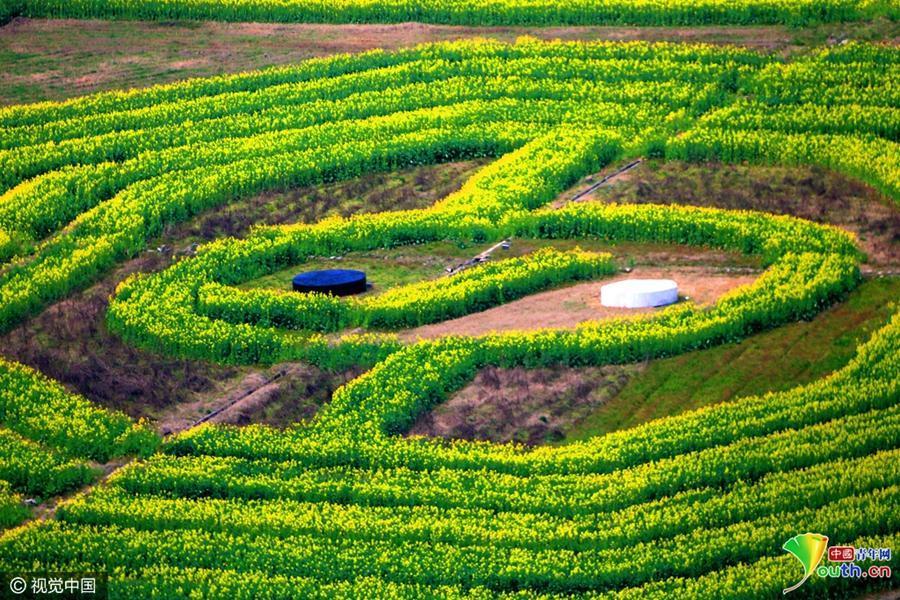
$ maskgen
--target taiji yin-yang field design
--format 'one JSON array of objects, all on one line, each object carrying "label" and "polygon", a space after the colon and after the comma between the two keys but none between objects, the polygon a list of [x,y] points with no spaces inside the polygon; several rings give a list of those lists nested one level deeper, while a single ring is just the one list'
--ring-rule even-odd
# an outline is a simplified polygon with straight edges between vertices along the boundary
[{"label": "taiji yin-yang field design", "polygon": [[345,0],[0,0],[0,366],[0,574],[3,598],[895,598],[900,517],[900,6],[884,0],[540,0]]}]

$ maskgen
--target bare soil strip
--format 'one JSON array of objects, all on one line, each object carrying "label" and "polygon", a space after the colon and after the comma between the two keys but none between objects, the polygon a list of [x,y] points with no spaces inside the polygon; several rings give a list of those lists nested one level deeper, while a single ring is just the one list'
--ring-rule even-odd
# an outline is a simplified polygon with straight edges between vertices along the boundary
[{"label": "bare soil strip", "polygon": [[585,181],[591,184],[587,188],[580,191],[570,198],[573,203],[581,200],[585,197],[594,192],[599,188],[623,176],[629,171],[637,167],[643,162],[642,157],[632,161],[608,175],[604,176],[598,181],[594,183],[595,175],[588,176]]},{"label": "bare soil strip", "polygon": [[617,395],[630,379],[644,369],[645,365],[641,364],[578,368],[557,367],[533,369],[517,368],[507,369],[488,367],[480,371],[472,382],[454,394],[450,399],[420,416],[407,434],[454,439],[474,439],[498,442],[516,441],[531,445],[563,439],[570,426],[591,413]]},{"label": "bare soil strip", "polygon": [[408,330],[400,333],[400,338],[406,341],[437,338],[449,335],[477,336],[492,332],[527,331],[545,328],[571,328],[588,321],[616,317],[625,317],[652,312],[660,309],[626,309],[605,307],[600,304],[599,293],[601,285],[625,279],[644,278],[672,278],[678,283],[680,296],[688,298],[699,305],[709,305],[723,294],[741,285],[752,283],[756,278],[756,273],[731,270],[727,271],[711,267],[673,267],[664,269],[640,266],[625,274],[605,280],[588,282],[535,294],[494,308],[455,319]]},{"label": "bare soil strip", "polygon": [[9,533],[34,521],[43,521],[53,518],[58,507],[65,502],[83,494],[89,494],[92,490],[107,481],[116,471],[136,460],[132,458],[119,458],[104,464],[92,463],[92,466],[100,470],[101,474],[95,481],[84,486],[70,491],[64,495],[50,497],[33,507],[31,516],[20,524],[16,526],[0,532],[0,537]]}]

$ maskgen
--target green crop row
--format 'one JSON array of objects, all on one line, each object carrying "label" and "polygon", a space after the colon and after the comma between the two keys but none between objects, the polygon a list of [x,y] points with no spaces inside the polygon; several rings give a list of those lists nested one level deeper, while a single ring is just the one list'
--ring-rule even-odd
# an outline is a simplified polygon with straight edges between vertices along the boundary
[{"label": "green crop row", "polygon": [[[499,232],[512,230],[521,234],[549,235],[559,219],[570,218],[569,230],[575,235],[715,245],[764,255],[770,262],[794,248],[854,255],[852,240],[835,230],[806,224],[795,219],[764,217],[760,215],[654,207],[609,207],[606,211],[592,208],[547,212],[512,218],[516,211],[534,208],[551,199],[560,185],[547,178],[550,174],[559,181],[571,181],[584,164],[605,162],[616,152],[615,137],[598,132],[589,144],[589,136],[556,130],[482,170],[463,189],[428,210],[327,221],[318,225],[261,230],[245,241],[212,246],[198,257],[156,276],[136,278],[122,284],[110,311],[110,327],[133,342],[167,352],[230,361],[273,361],[297,356],[297,339],[270,327],[231,324],[196,313],[196,293],[204,283],[234,284],[301,261],[307,256],[338,253],[446,238],[454,230],[469,240],[479,228],[492,237],[499,235],[486,223],[475,229],[471,221],[476,213],[493,220],[502,219]],[[809,306],[798,313],[799,306],[777,317],[771,302],[760,317],[773,323],[807,314],[854,283],[854,277],[846,259],[826,258],[825,270],[841,276],[802,301]],[[806,288],[799,280],[778,283],[776,274],[761,280],[772,288],[793,286],[795,294]],[[725,335],[720,322],[717,335],[740,336],[747,324],[732,320],[737,329]],[[817,259],[810,255],[801,260],[815,272]],[[584,144],[584,159],[573,156],[578,143]],[[794,264],[786,274],[801,274]],[[703,218],[709,222],[707,228],[698,227]],[[710,322],[722,318],[718,313],[709,318]],[[687,319],[704,319],[702,314]]]},{"label": "green crop row", "polygon": [[[165,223],[183,220],[194,214],[225,203],[234,198],[274,187],[308,184],[325,179],[345,178],[369,170],[384,171],[400,166],[491,153],[496,147],[507,148],[518,143],[533,128],[520,122],[515,129],[497,122],[490,126],[497,136],[479,135],[489,127],[464,127],[453,130],[424,128],[408,133],[401,131],[387,145],[382,137],[368,135],[365,128],[347,124],[334,133],[352,136],[350,141],[334,146],[322,145],[306,150],[282,152],[263,161],[248,158],[208,168],[168,172],[130,186],[111,199],[80,215],[65,234],[52,238],[42,245],[34,258],[10,266],[0,277],[0,329],[6,328],[45,305],[92,281],[112,265],[142,248],[147,238],[157,234]],[[65,206],[52,205],[51,210],[68,210]],[[380,134],[390,139],[391,131]]]},{"label": "green crop row", "polygon": [[[20,258],[0,271],[0,329],[5,329],[49,303],[89,283],[113,264],[135,253],[165,224],[258,190],[351,177],[363,169],[392,168],[414,160],[407,150],[403,160],[353,161],[330,156],[299,156],[304,152],[329,153],[318,141],[327,140],[340,148],[354,139],[369,141],[418,130],[470,127],[471,146],[461,149],[458,142],[422,152],[422,160],[429,161],[509,151],[556,126],[587,128],[598,125],[621,132],[625,154],[649,152],[689,125],[692,117],[725,102],[730,91],[754,81],[772,60],[745,50],[659,44],[598,44],[544,43],[527,40],[514,44],[462,42],[425,46],[392,54],[373,52],[354,57],[343,56],[263,72],[201,80],[125,93],[107,93],[66,102],[0,109],[0,163],[10,189],[0,197],[0,227],[8,238],[0,256]],[[818,60],[840,73],[834,85],[864,87],[885,80],[889,55],[852,46],[842,52],[864,55],[865,61],[840,62],[834,53]],[[890,177],[892,146],[875,148],[888,174],[867,172],[863,159],[830,160],[832,149],[819,146],[794,152],[797,160],[826,163],[877,182]],[[874,127],[863,121],[842,127],[856,135]],[[895,185],[889,180],[881,188],[893,193]],[[311,167],[320,159],[334,166]],[[375,151],[391,153],[389,142]],[[783,142],[773,131],[773,145]]]},{"label": "green crop row", "polygon": [[[703,486],[719,486],[781,470],[801,468],[837,458],[861,456],[883,448],[896,448],[900,432],[896,406],[765,436],[742,438],[727,445],[708,448],[604,474],[510,475],[487,470],[469,470],[441,467],[430,470],[414,470],[407,467],[372,469],[345,466],[313,468],[301,462],[278,462],[210,457],[162,458],[122,474],[116,482],[132,493],[159,493],[195,497],[285,499],[309,502],[329,502],[384,506],[431,505],[442,509],[461,508],[546,514],[565,517],[617,510],[671,493]],[[828,439],[840,440],[841,446],[823,445]]]},{"label": "green crop row", "polygon": [[508,259],[476,266],[439,281],[426,281],[391,289],[379,295],[356,300],[315,293],[307,294],[283,293],[266,290],[243,290],[214,283],[206,284],[197,291],[197,310],[199,314],[233,323],[247,323],[260,326],[330,332],[352,327],[398,328],[422,325],[460,316],[485,309],[561,283],[613,274],[617,270],[609,254],[586,253],[582,251],[560,252],[549,247],[525,257]]},{"label": "green crop row", "polygon": [[81,460],[64,458],[60,453],[48,449],[9,430],[0,428],[0,481],[6,482],[14,489],[23,493],[42,497],[54,495],[83,485],[94,479],[96,472]]},{"label": "green crop row", "polygon": [[[514,44],[485,40],[474,43],[465,41],[430,44],[390,52],[375,50],[354,54],[344,54],[250,72],[189,80],[143,88],[103,92],[62,101],[4,107],[0,108],[0,126],[5,128],[37,125],[106,113],[129,111],[172,102],[186,102],[204,97],[236,92],[257,90],[278,85],[325,79],[389,67],[415,61],[457,62],[469,58],[495,57],[504,61],[533,57],[597,60],[666,61],[706,64],[733,63],[750,66],[766,64],[769,60],[759,53],[735,46],[632,42],[598,42],[592,43],[544,42],[522,37]],[[843,56],[851,62],[860,62],[859,53],[866,53],[865,61],[890,61],[891,52],[878,52],[876,46],[851,44],[832,51],[829,60],[840,63]],[[541,74],[552,77],[551,71]],[[553,71],[553,64],[546,65]]]},{"label": "green crop row", "polygon": [[896,108],[900,97],[898,86],[900,79],[891,52],[880,51],[875,46],[873,50],[849,49],[853,62],[833,61],[834,54],[820,53],[788,63],[774,62],[763,67],[741,81],[740,89],[758,100],[771,104],[785,104],[812,103],[820,105],[858,104],[891,108]]},{"label": "green crop row", "polygon": [[[55,171],[22,184],[5,194],[0,220],[9,231],[17,230],[39,239],[80,217],[81,222],[91,217],[86,213],[106,202],[116,202],[119,196],[134,187],[144,190],[163,177],[204,175],[218,167],[227,167],[249,160],[277,160],[279,156],[313,151],[318,140],[331,140],[337,144],[386,138],[430,127],[436,118],[447,119],[449,125],[460,124],[479,115],[499,117],[502,112],[522,107],[517,102],[473,103],[394,114],[370,120],[340,120],[298,129],[285,129],[250,137],[231,138],[159,151],[150,151],[136,158],[119,163],[107,162]],[[481,146],[488,147],[490,141],[485,139]]]},{"label": "green crop row", "polygon": [[[108,315],[109,327],[133,343],[170,353],[235,362],[275,361],[284,358],[333,361],[328,355],[342,352],[341,347],[328,351],[326,337],[309,334],[294,334],[269,327],[233,324],[199,315],[195,309],[197,290],[206,282],[232,284],[269,272],[279,265],[299,264],[311,256],[453,238],[473,240],[497,237],[490,220],[470,213],[473,200],[477,199],[478,212],[496,216],[514,206],[536,206],[551,199],[559,188],[574,180],[587,164],[602,164],[617,153],[620,142],[615,132],[593,131],[584,133],[558,128],[481,171],[458,192],[431,209],[329,220],[315,225],[260,230],[245,242],[233,240],[208,246],[196,260],[186,261],[156,277],[136,277],[122,283]],[[452,135],[474,140],[485,134],[484,126],[453,131]],[[412,143],[419,143],[426,131],[410,135]],[[423,148],[408,151],[424,159]],[[396,146],[405,139],[397,136],[390,145]],[[202,189],[207,193],[216,193],[211,184]],[[222,176],[233,177],[231,169]],[[502,180],[503,186],[489,187]],[[350,347],[355,358],[363,359]]]},{"label": "green crop row", "polygon": [[[615,600],[689,598],[700,600],[717,600],[728,597],[743,600],[755,600],[761,596],[774,596],[781,594],[787,582],[796,581],[799,567],[794,557],[783,554],[777,557],[769,556],[747,563],[722,567],[699,577],[676,577],[635,587],[626,587],[615,591],[559,594],[550,592],[521,589],[514,592],[501,592],[482,587],[469,588],[457,585],[429,585],[397,583],[376,577],[358,577],[348,580],[327,581],[318,578],[277,575],[258,571],[244,571],[228,568],[175,567],[167,565],[153,565],[132,570],[118,570],[110,575],[110,598],[227,598],[233,600],[251,600],[261,597],[290,600],[300,597],[316,600],[331,600],[335,598],[381,598],[397,600],[557,600],[572,598]],[[846,579],[838,581],[813,577],[796,594],[806,597],[837,592],[860,594],[865,580]],[[897,547],[900,538],[897,534],[866,536],[842,540],[855,547]],[[55,565],[63,572],[72,572],[84,567],[84,562],[75,560]],[[895,557],[890,566],[896,567],[897,561]]]},{"label": "green crop row", "polygon": [[86,399],[66,391],[61,385],[26,367],[0,359],[0,423],[19,434],[73,457],[88,458],[104,462],[111,457],[132,454],[148,455],[155,450],[157,437],[147,424],[134,422],[126,416],[98,408]]},{"label": "green crop row", "polygon": [[712,111],[699,120],[699,124],[712,129],[768,130],[785,133],[850,134],[871,134],[896,142],[900,139],[900,111],[892,107],[852,104],[827,107],[810,103],[776,106],[754,101],[740,101],[721,109]]},{"label": "green crop row", "polygon": [[[745,399],[647,423],[633,429],[560,448],[524,448],[458,441],[439,447],[415,439],[393,444],[375,435],[375,445],[354,444],[348,437],[352,432],[311,440],[306,429],[280,432],[263,427],[200,427],[182,435],[167,444],[168,452],[297,461],[310,467],[338,464],[385,467],[401,466],[413,469],[486,469],[523,475],[538,473],[608,473],[635,465],[734,442],[748,436],[764,435],[786,429],[794,429],[878,408],[891,407],[900,393],[900,355],[895,351],[900,343],[900,314],[859,348],[857,356],[843,369],[822,380],[794,390]],[[474,365],[468,360],[459,367],[461,342],[453,352],[428,354],[430,386],[439,386],[433,396],[413,401],[425,406],[466,381],[474,375]],[[353,383],[360,393],[387,380],[373,377]],[[404,381],[415,381],[423,372],[412,367]],[[513,356],[509,362],[499,361],[501,367],[516,364]]]},{"label": "green crop row", "polygon": [[[330,581],[372,576],[404,584],[483,586],[500,591],[524,588],[561,592],[610,589],[670,576],[692,576],[769,554],[796,531],[822,528],[840,539],[894,532],[900,523],[900,517],[893,508],[900,496],[899,487],[893,486],[840,499],[816,509],[803,508],[718,528],[700,528],[664,541],[635,545],[625,554],[620,548],[587,550],[579,552],[423,542],[363,541],[351,539],[332,540],[303,535],[280,538],[263,535],[236,535],[198,530],[145,531],[116,527],[98,527],[53,523],[0,541],[0,556],[11,566],[36,564],[48,570],[77,558],[109,570],[133,571],[152,565],[234,569],[238,571],[261,571],[277,575],[310,576]],[[109,546],[122,548],[116,553],[107,552]]]},{"label": "green crop row", "polygon": [[309,0],[5,0],[7,17],[19,14],[35,17],[50,17],[172,20],[176,19],[238,21],[339,23],[376,23],[413,21],[471,26],[528,25],[661,25],[770,24],[808,25],[813,23],[852,21],[883,15],[898,16],[897,6],[884,0],[736,0],[726,3],[715,0],[679,0],[672,2],[657,0],[593,0],[525,2],[521,0],[505,0],[487,5],[471,0],[381,0],[374,2],[355,0],[324,4]]},{"label": "green crop row", "polygon": [[[11,199],[55,179],[92,178],[90,169],[58,170],[72,164],[93,165],[102,161],[120,161],[140,156],[140,165],[144,171],[157,160],[179,160],[179,155],[160,152],[165,149],[189,147],[210,152],[214,142],[234,144],[243,139],[251,143],[262,134],[301,129],[323,123],[393,114],[399,112],[475,101],[520,100],[523,106],[532,106],[535,113],[552,108],[554,99],[570,114],[573,108],[583,108],[587,114],[578,118],[592,122],[638,126],[647,121],[657,120],[703,95],[704,89],[690,84],[676,86],[670,82],[630,82],[614,88],[595,82],[528,78],[515,75],[507,77],[459,77],[400,85],[395,69],[384,69],[391,78],[363,91],[342,90],[347,98],[281,101],[267,96],[266,102],[252,105],[257,112],[231,114],[153,127],[140,120],[142,126],[58,141],[50,141],[0,150],[0,160],[5,184],[10,186],[49,171],[52,176],[30,180],[4,195]],[[448,76],[448,69],[427,74]],[[388,82],[397,87],[381,90]],[[229,110],[236,110],[233,104],[225,104]],[[421,79],[422,72],[412,73]],[[180,113],[191,107],[182,107]]]},{"label": "green crop row", "polygon": [[[753,72],[753,67],[726,60],[712,63],[686,62],[659,58],[651,60],[589,58],[573,57],[567,52],[559,52],[568,59],[561,65],[558,57],[526,56],[504,59],[494,56],[471,56],[464,60],[418,60],[331,78],[269,86],[254,91],[230,92],[125,111],[104,113],[72,119],[0,129],[0,147],[9,149],[46,143],[101,136],[112,133],[140,129],[160,129],[193,120],[199,122],[246,114],[256,110],[351,99],[354,94],[377,91],[393,94],[399,88],[417,83],[456,84],[456,92],[460,97],[481,98],[516,93],[540,97],[584,98],[592,92],[600,96],[593,100],[627,100],[636,94],[628,86],[652,88],[651,83],[679,82],[679,87],[707,84],[724,77]],[[460,79],[486,84],[484,89],[462,89]],[[427,101],[433,91],[419,87],[417,97],[406,101]],[[536,79],[546,80],[548,85],[545,90],[527,84]],[[610,89],[599,85],[621,83],[625,89]]]},{"label": "green crop row", "polygon": [[[106,162],[63,169],[42,175],[17,186],[0,197],[0,223],[7,229],[39,240],[133,185],[144,184],[164,175],[172,176],[176,171],[196,171],[199,164],[209,169],[251,159],[263,160],[274,159],[279,155],[314,149],[317,140],[348,143],[358,139],[374,139],[432,127],[437,121],[443,129],[457,124],[463,126],[478,120],[524,121],[536,125],[556,125],[575,108],[581,108],[577,122],[584,121],[635,130],[649,126],[669,110],[636,103],[628,107],[606,103],[593,104],[535,98],[499,98],[487,101],[475,100],[448,104],[445,97],[433,107],[419,99],[411,103],[409,93],[398,96],[399,103],[394,104],[383,94],[365,95],[365,101],[342,103],[339,117],[331,110],[321,111],[318,106],[292,111],[289,124],[298,126],[247,136],[231,137],[173,148],[148,151],[135,158],[121,162]],[[385,115],[379,114],[387,109],[398,109]],[[485,139],[482,144],[489,149],[490,140]]]},{"label": "green crop row", "polygon": [[62,386],[29,368],[0,358],[0,475],[0,479],[9,483],[15,490],[39,496],[53,495],[87,483],[97,475],[84,461],[91,460],[105,462],[114,457],[134,454],[147,456],[154,452],[159,442],[158,435],[144,422],[135,423],[125,416],[98,408],[87,400],[65,390]]},{"label": "green crop row", "polygon": [[8,483],[4,482],[0,482],[0,530],[5,529],[19,524],[30,515],[30,511],[23,505],[21,496],[11,491]]},{"label": "green crop row", "polygon": [[[783,552],[779,557],[767,556],[755,561],[721,568],[698,577],[676,577],[640,586],[624,588],[613,592],[584,595],[597,600],[623,600],[666,599],[674,597],[702,600],[715,600],[726,597],[738,600],[755,600],[761,597],[775,597],[782,593],[788,583],[798,581],[802,574],[795,557]],[[806,598],[835,597],[857,597],[868,580],[864,579],[835,579],[812,576],[802,587],[793,593]],[[895,547],[900,540],[900,535],[893,533],[882,535],[868,535],[854,539],[842,538],[839,543],[846,543],[858,548],[878,548]],[[888,564],[895,572],[898,562],[895,554]],[[881,586],[891,586],[890,579]]]},{"label": "green crop row", "polygon": [[0,228],[0,264],[1,264],[11,259],[12,257],[21,252],[21,242],[16,239],[7,232]]},{"label": "green crop row", "polygon": [[[280,537],[307,534],[339,539],[390,539],[400,543],[412,540],[539,549],[552,548],[579,550],[614,547],[672,537],[698,527],[721,526],[791,510],[800,505],[813,509],[846,496],[898,483],[897,450],[862,457],[823,462],[807,469],[772,472],[755,482],[740,479],[721,490],[714,487],[686,490],[657,500],[631,505],[614,511],[556,516],[543,512],[517,512],[475,508],[444,508],[424,503],[406,506],[343,502],[304,502],[291,499],[244,499],[239,496],[219,500],[216,488],[188,491],[187,478],[204,467],[202,461],[158,465],[172,474],[184,469],[180,486],[169,484],[154,488],[150,479],[134,480],[147,475],[144,469],[133,469],[128,476],[118,476],[114,486],[68,503],[58,509],[61,520],[90,525],[115,525],[145,530],[198,529],[244,535],[268,535]],[[231,481],[231,490],[236,490],[236,478],[210,461],[211,479],[217,477]]]},{"label": "green crop row", "polygon": [[694,161],[715,160],[730,162],[746,161],[788,165],[818,165],[851,175],[869,184],[896,201],[900,196],[900,144],[873,136],[864,137],[856,136],[794,134],[777,132],[732,130],[698,127],[669,142],[666,148],[666,158]]}]

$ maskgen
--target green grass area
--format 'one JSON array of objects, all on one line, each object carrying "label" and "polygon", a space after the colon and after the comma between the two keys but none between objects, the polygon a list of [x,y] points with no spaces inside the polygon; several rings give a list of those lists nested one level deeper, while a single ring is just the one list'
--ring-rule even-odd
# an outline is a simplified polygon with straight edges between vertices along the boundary
[{"label": "green grass area", "polygon": [[366,272],[368,283],[372,286],[367,294],[376,294],[391,288],[439,277],[445,274],[445,268],[460,262],[480,252],[482,248],[462,246],[447,242],[436,242],[427,244],[367,252],[354,252],[342,257],[326,258],[315,258],[305,262],[244,283],[238,286],[245,289],[266,288],[290,290],[292,277],[301,272],[323,269],[357,269]]},{"label": "green grass area", "polygon": [[243,284],[239,287],[246,289],[259,288],[268,288],[290,290],[292,286],[291,281],[296,274],[307,271],[323,269],[357,269],[365,272],[370,288],[364,295],[373,295],[391,288],[435,278],[441,274],[440,270],[423,264],[404,264],[374,256],[356,256],[343,260],[315,259],[298,266],[288,268]]},{"label": "green grass area", "polygon": [[854,355],[859,344],[864,341],[898,309],[897,300],[900,296],[900,278],[883,277],[866,281],[843,302],[827,310],[809,322],[799,322],[754,336],[737,344],[728,344],[649,363],[643,372],[631,379],[618,395],[568,431],[562,443],[576,441],[634,426],[653,419],[740,397],[788,389],[821,378],[846,364]]}]

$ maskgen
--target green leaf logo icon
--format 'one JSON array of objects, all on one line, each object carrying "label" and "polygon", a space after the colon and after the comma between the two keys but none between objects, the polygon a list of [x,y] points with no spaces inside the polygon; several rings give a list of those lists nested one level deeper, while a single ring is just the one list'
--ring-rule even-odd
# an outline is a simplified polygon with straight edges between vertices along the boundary
[{"label": "green leaf logo icon", "polygon": [[791,554],[799,560],[803,566],[804,570],[804,577],[796,584],[782,591],[786,594],[800,587],[810,576],[814,571],[820,562],[827,548],[828,538],[820,534],[810,533],[805,533],[794,537],[790,539],[783,545],[783,549]]}]

